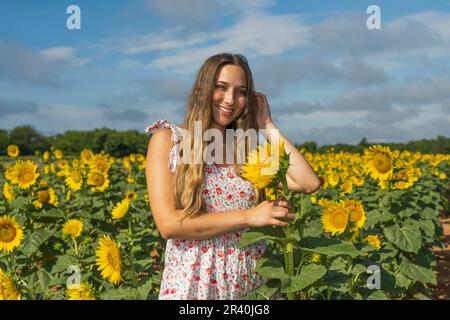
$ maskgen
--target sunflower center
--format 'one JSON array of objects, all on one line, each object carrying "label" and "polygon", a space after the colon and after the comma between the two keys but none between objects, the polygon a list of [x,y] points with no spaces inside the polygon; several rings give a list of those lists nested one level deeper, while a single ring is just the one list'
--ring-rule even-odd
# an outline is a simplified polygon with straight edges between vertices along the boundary
[{"label": "sunflower center", "polygon": [[16,229],[13,225],[7,224],[4,224],[0,225],[0,241],[2,242],[6,242],[6,243],[10,242],[14,240],[16,236]]},{"label": "sunflower center", "polygon": [[110,248],[109,252],[107,257],[109,265],[116,271],[119,271],[120,268],[119,265],[120,258],[117,251],[113,248]]},{"label": "sunflower center", "polygon": [[49,190],[42,190],[37,192],[38,194],[38,198],[39,202],[44,203],[46,203],[50,201],[50,195],[48,191]]},{"label": "sunflower center", "polygon": [[331,220],[332,224],[335,228],[343,228],[345,227],[347,222],[347,218],[345,213],[340,211],[336,211],[333,215]]},{"label": "sunflower center", "polygon": [[383,173],[383,174],[387,172],[391,169],[391,159],[388,155],[380,153],[377,153],[374,157],[374,165],[378,172]]},{"label": "sunflower center", "polygon": [[73,171],[71,176],[73,181],[76,183],[80,183],[81,181],[81,176],[79,172],[77,171]]},{"label": "sunflower center", "polygon": [[34,178],[34,172],[29,169],[25,169],[20,172],[18,179],[21,183],[22,184],[26,184],[32,182]]},{"label": "sunflower center", "polygon": [[357,208],[351,208],[350,217],[351,221],[358,222],[362,217],[362,213],[361,211],[356,209]]},{"label": "sunflower center", "polygon": [[68,227],[68,232],[73,235],[76,235],[79,231],[79,229],[77,225],[72,225]]},{"label": "sunflower center", "polygon": [[105,180],[103,176],[97,173],[98,174],[94,174],[92,178],[94,185],[100,187],[98,186],[102,186],[104,184]]},{"label": "sunflower center", "polygon": [[107,166],[105,162],[103,161],[99,161],[97,164],[97,169],[103,172],[105,172],[107,170]]}]

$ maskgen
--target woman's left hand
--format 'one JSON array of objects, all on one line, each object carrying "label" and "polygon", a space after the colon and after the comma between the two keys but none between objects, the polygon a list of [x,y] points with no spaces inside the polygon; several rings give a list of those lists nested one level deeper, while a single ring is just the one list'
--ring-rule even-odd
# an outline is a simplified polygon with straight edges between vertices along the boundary
[{"label": "woman's left hand", "polygon": [[256,112],[256,120],[259,127],[259,129],[266,129],[266,126],[272,122],[270,110],[267,98],[264,94],[255,91],[254,96],[255,100]]}]

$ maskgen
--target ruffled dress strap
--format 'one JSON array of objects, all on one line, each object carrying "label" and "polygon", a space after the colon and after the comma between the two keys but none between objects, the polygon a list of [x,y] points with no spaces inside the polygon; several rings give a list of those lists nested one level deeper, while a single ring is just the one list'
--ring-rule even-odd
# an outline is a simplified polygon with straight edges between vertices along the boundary
[{"label": "ruffled dress strap", "polygon": [[149,134],[153,134],[155,132],[159,129],[166,128],[170,128],[172,132],[171,139],[174,145],[169,155],[169,159],[168,166],[170,170],[174,173],[176,167],[178,147],[182,136],[179,127],[175,125],[170,123],[167,120],[163,119],[150,124],[145,130],[145,133]]}]

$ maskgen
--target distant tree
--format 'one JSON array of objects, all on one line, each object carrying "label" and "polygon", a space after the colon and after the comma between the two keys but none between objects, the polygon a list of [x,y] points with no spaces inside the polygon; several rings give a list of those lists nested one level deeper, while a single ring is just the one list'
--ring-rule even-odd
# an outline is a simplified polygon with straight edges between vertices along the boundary
[{"label": "distant tree", "polygon": [[366,138],[364,136],[362,139],[358,144],[358,146],[367,147],[369,145]]},{"label": "distant tree", "polygon": [[33,127],[28,125],[16,127],[9,132],[9,143],[17,145],[21,151],[21,155],[34,155],[36,151],[42,151],[49,148],[49,143],[48,139],[41,134]]},{"label": "distant tree", "polygon": [[6,130],[0,129],[0,155],[6,155],[7,153],[7,147],[9,144],[8,137],[8,133]]},{"label": "distant tree", "polygon": [[115,132],[110,134],[105,142],[104,147],[104,151],[114,156],[119,157],[131,154],[132,153],[138,153],[145,154],[148,141],[144,139],[144,135],[136,131],[131,130],[124,132]]},{"label": "distant tree", "polygon": [[303,148],[307,151],[312,152],[316,152],[317,150],[317,143],[313,141],[306,141],[298,146],[299,149]]}]

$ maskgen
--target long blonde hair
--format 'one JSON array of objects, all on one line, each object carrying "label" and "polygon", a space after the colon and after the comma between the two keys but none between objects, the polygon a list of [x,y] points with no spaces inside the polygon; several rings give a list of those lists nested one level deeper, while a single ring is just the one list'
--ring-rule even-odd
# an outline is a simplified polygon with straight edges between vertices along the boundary
[{"label": "long blonde hair", "polygon": [[[187,112],[184,120],[180,127],[188,130],[191,137],[194,137],[194,121],[201,121],[202,127],[202,136],[206,130],[211,128],[213,117],[212,95],[221,69],[226,65],[236,65],[241,67],[244,71],[246,75],[247,85],[247,93],[246,104],[241,114],[226,128],[240,129],[244,130],[251,129],[259,130],[256,120],[254,104],[254,86],[252,74],[245,56],[238,54],[222,53],[209,57],[201,67],[198,73],[187,102]],[[201,164],[193,164],[195,155],[194,148],[194,139],[191,139],[191,163],[178,162],[176,168],[173,181],[173,189],[175,192],[176,208],[182,210],[182,219],[190,216],[194,216],[206,211],[206,205],[201,193],[204,186],[204,173],[206,164],[203,160]],[[207,142],[202,140],[202,151],[207,147]],[[249,150],[246,146],[245,151],[245,158],[246,160]],[[257,192],[257,202],[261,197],[261,193]]]}]

